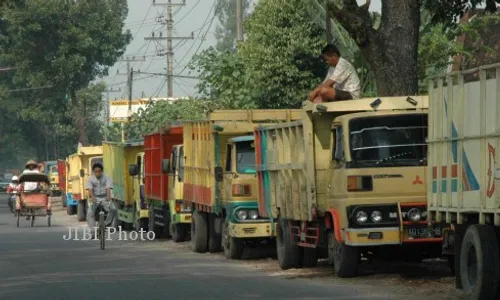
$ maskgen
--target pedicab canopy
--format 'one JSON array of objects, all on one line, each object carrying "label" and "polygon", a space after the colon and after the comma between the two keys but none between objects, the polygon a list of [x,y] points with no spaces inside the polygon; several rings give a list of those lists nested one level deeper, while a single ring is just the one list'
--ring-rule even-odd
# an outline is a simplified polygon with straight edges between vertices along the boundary
[{"label": "pedicab canopy", "polygon": [[25,174],[22,174],[19,178],[19,183],[21,184],[24,182],[41,182],[45,183],[50,184],[50,181],[47,175],[42,173],[29,173]]}]

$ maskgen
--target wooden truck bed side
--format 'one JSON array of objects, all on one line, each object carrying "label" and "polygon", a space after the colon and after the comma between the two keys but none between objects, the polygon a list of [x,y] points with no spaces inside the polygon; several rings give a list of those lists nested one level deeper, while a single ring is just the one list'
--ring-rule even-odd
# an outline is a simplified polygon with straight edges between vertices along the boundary
[{"label": "wooden truck bed side", "polygon": [[112,198],[117,200],[124,201],[126,196],[126,190],[125,169],[124,148],[123,144],[107,142],[103,142],[103,158],[104,170],[105,174],[111,178],[113,185],[112,194]]},{"label": "wooden truck bed side", "polygon": [[289,121],[299,119],[302,113],[301,110],[223,110],[210,113],[208,120],[202,121],[186,122],[184,125],[184,154],[186,158],[185,164],[184,193],[184,200],[213,209],[217,210],[218,200],[218,196],[221,190],[221,184],[215,182],[214,169],[217,166],[223,166],[225,162],[228,140],[237,136],[253,133],[255,127],[259,122],[263,122],[267,123]]},{"label": "wooden truck bed side", "polygon": [[67,178],[68,186],[70,186],[70,191],[75,199],[82,199],[83,195],[82,196],[83,191],[80,185],[81,177],[80,179],[79,172],[82,167],[80,155],[76,154],[71,154],[73,155],[68,156],[68,167]]},{"label": "wooden truck bed side", "polygon": [[[500,117],[500,64],[497,64],[438,77],[430,81],[429,138],[428,136],[429,151],[427,179],[428,185],[428,207],[432,221],[441,221],[462,224],[466,215],[477,215],[479,224],[484,224],[489,217],[496,225],[500,225],[500,194],[496,190],[495,184],[500,177]],[[479,75],[476,81],[464,82],[465,75],[474,76]]]},{"label": "wooden truck bed side", "polygon": [[288,219],[311,220],[313,208],[316,204],[316,192],[314,171],[314,149],[310,133],[311,131],[306,129],[302,121],[288,123],[257,128],[254,133],[256,154],[256,166],[259,190],[259,212],[262,216],[275,218],[279,215]]},{"label": "wooden truck bed side", "polygon": [[145,182],[145,197],[148,199],[167,201],[169,188],[168,185],[168,175],[162,172],[162,159],[169,159],[173,145],[182,144],[183,140],[183,126],[176,126],[151,134],[144,136],[144,144]]}]

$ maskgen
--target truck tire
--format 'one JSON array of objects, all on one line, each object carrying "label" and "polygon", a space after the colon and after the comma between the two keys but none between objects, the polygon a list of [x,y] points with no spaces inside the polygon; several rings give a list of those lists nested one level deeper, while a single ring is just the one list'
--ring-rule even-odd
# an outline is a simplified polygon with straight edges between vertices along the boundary
[{"label": "truck tire", "polygon": [[276,242],[277,250],[277,255],[279,264],[281,269],[285,270],[293,268],[299,268],[301,264],[300,249],[293,241],[290,233],[291,233],[288,221],[281,218],[279,218],[278,221]]},{"label": "truck tire", "polygon": [[496,299],[499,284],[500,274],[500,264],[498,240],[494,228],[488,225],[471,225],[468,228],[463,239],[460,251],[460,274],[463,292],[465,293],[467,299]]},{"label": "truck tire", "polygon": [[318,259],[318,248],[312,248],[302,247],[301,250],[301,266],[305,268],[312,268],[316,267]]},{"label": "truck tire", "polygon": [[77,220],[80,221],[84,221],[86,220],[85,209],[85,204],[83,200],[79,200],[77,203]]},{"label": "truck tire", "polygon": [[63,208],[66,208],[67,206],[67,198],[66,194],[63,194],[62,192],[61,197],[61,203]]},{"label": "truck tire", "polygon": [[191,246],[193,251],[199,253],[203,253],[207,252],[208,248],[208,235],[207,216],[205,213],[195,210],[192,215],[191,234]]},{"label": "truck tire", "polygon": [[229,231],[228,229],[229,225],[229,221],[225,220],[223,229],[224,228],[222,241],[224,254],[227,259],[233,259],[237,260],[241,259],[243,255],[244,247],[243,240],[238,238],[229,236]]},{"label": "truck tire", "polygon": [[219,216],[213,215],[215,214],[209,214],[208,218],[209,220],[209,230],[208,249],[210,253],[214,253],[221,252],[222,250],[222,235],[223,219]]},{"label": "truck tire", "polygon": [[160,237],[162,232],[162,228],[159,226],[155,224],[155,216],[154,205],[150,204],[149,206],[148,215],[148,226],[149,230],[154,232],[155,238],[156,239]]},{"label": "truck tire", "polygon": [[329,256],[331,255],[330,261],[332,261],[334,270],[337,276],[343,278],[356,277],[358,274],[358,269],[360,258],[359,248],[348,246],[342,243],[339,243],[334,236],[333,232],[329,232],[327,236],[328,238]]},{"label": "truck tire", "polygon": [[171,226],[172,240],[177,243],[185,241],[187,236],[188,226],[187,224],[177,223],[178,224],[174,224]]}]

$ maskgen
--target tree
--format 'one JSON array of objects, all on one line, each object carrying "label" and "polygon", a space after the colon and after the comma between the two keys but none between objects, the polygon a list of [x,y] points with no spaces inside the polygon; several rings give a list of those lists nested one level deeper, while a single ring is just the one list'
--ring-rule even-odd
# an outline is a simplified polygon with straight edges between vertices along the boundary
[{"label": "tree", "polygon": [[[4,10],[4,18],[8,26],[8,33],[12,38],[12,51],[8,57],[10,62],[17,66],[15,81],[24,83],[28,86],[52,85],[57,94],[68,94],[73,107],[80,107],[78,98],[77,91],[85,87],[93,80],[98,77],[107,75],[108,70],[124,52],[131,38],[130,31],[122,32],[128,10],[126,0],[74,1],[70,0],[56,1],[33,0],[25,3],[22,8],[9,8]],[[85,123],[88,117],[85,110],[76,112],[72,117],[79,133],[79,141],[85,145],[89,142]],[[57,101],[62,101],[62,97]]]},{"label": "tree", "polygon": [[191,69],[198,71],[200,75],[200,82],[197,87],[199,92],[202,97],[213,99],[226,108],[285,108],[298,107],[306,97],[308,92],[323,79],[326,73],[326,66],[319,58],[320,51],[325,44],[323,29],[310,20],[306,10],[307,1],[301,0],[267,0],[258,3],[253,13],[245,23],[246,33],[246,40],[238,45],[237,51],[219,51],[212,49],[203,52],[194,58],[191,64]]},{"label": "tree", "polygon": [[374,29],[373,20],[368,10],[370,1],[360,7],[355,0],[328,1],[328,8],[331,14],[347,31],[352,36],[374,73],[377,84],[377,91],[379,96],[413,95],[418,93],[418,67],[417,63],[420,19],[420,8],[419,1],[413,0],[382,1],[382,12],[379,27]]},{"label": "tree", "polygon": [[321,50],[326,43],[324,37],[324,30],[311,21],[307,12],[308,1],[298,0],[270,0],[259,2],[252,15],[245,23],[247,38],[238,50],[246,67],[247,77],[246,88],[259,92],[258,99],[254,100],[260,108],[286,108],[299,107],[307,97],[307,93],[323,80],[326,73],[327,67],[319,58]]},{"label": "tree", "polygon": [[[220,24],[217,25],[215,32],[215,36],[217,40],[216,49],[220,51],[232,50],[235,45],[235,43],[237,36],[237,29],[236,6],[236,1],[232,0],[216,0],[215,7],[216,8],[214,13],[217,17]],[[242,4],[242,12],[244,19],[247,15],[247,13],[249,6],[249,0],[241,0]]]},{"label": "tree", "polygon": [[500,4],[500,0],[424,0],[423,4],[426,9],[432,12],[432,17],[431,21],[435,24],[442,23],[445,29],[452,27],[456,27],[458,18],[462,17],[464,13],[481,5],[485,5],[485,10],[488,12],[494,12],[498,11],[496,3]]}]

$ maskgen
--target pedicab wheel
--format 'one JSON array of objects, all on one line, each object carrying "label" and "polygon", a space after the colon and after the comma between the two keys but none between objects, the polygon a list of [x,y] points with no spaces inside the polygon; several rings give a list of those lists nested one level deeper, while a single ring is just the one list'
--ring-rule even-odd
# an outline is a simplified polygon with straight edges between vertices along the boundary
[{"label": "pedicab wheel", "polygon": [[34,215],[32,216],[31,217],[31,227],[35,226],[34,225],[35,217]]},{"label": "pedicab wheel", "polygon": [[51,215],[47,215],[47,219],[48,227],[51,227]]},{"label": "pedicab wheel", "polygon": [[18,212],[17,215],[17,227],[19,227],[20,221],[20,212]]}]

